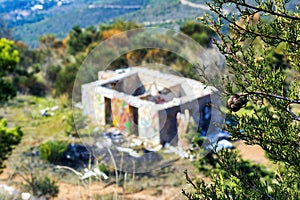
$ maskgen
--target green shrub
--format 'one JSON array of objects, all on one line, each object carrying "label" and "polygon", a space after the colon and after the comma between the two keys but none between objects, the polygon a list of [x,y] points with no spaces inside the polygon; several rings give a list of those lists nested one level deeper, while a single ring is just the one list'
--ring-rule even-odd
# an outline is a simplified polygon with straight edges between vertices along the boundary
[{"label": "green shrub", "polygon": [[41,158],[48,161],[52,163],[60,159],[62,155],[67,149],[68,145],[69,144],[63,141],[49,141],[45,143],[40,145],[39,149]]},{"label": "green shrub", "polygon": [[100,163],[98,167],[100,171],[106,174],[108,174],[109,173],[108,166],[102,163],[101,164]]},{"label": "green shrub", "polygon": [[33,195],[39,197],[43,197],[46,199],[50,199],[57,196],[59,191],[59,189],[56,181],[55,180],[51,180],[48,176],[41,177],[37,177],[34,175],[32,175],[30,179],[27,180],[25,185],[24,186],[25,189],[30,191]]},{"label": "green shrub", "polygon": [[11,129],[7,128],[7,123],[5,119],[0,119],[0,173],[1,173],[3,168],[5,167],[3,163],[8,157],[11,153],[13,149],[13,147],[19,144],[22,138],[23,134],[20,127],[16,127],[12,128]]},{"label": "green shrub", "polygon": [[65,130],[66,135],[69,136],[78,137],[79,131],[80,130],[86,127],[87,123],[87,119],[86,116],[83,115],[81,111],[77,111],[75,110],[72,112],[68,113],[66,121],[67,122],[67,126]]},{"label": "green shrub", "polygon": [[193,144],[193,141],[196,139],[194,138],[198,138],[200,134],[198,130],[197,131],[198,127],[197,124],[196,124],[193,122],[189,122],[188,127],[188,131],[186,135],[185,136],[189,143],[189,144]]}]

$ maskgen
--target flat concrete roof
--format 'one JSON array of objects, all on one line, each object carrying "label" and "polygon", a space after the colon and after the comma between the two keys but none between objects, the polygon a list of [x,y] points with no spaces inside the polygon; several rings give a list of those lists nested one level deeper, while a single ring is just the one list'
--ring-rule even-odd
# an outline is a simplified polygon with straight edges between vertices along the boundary
[{"label": "flat concrete roof", "polygon": [[[138,108],[140,107],[147,106],[155,108],[157,110],[165,109],[185,103],[190,102],[201,97],[209,95],[213,93],[214,89],[213,87],[205,87],[201,82],[191,79],[170,74],[165,73],[155,70],[139,67],[134,67],[130,68],[127,68],[114,71],[99,71],[98,76],[100,80],[83,85],[83,87],[90,85],[95,85],[95,92],[100,93],[105,96],[109,98],[115,98],[122,99],[126,101],[131,105]],[[137,96],[135,96],[107,87],[108,84],[124,81],[129,78],[135,76],[137,76],[140,82],[135,84],[149,84],[154,83],[165,88],[171,88],[178,87],[180,91],[181,95],[180,95],[172,100],[161,104],[157,104],[151,101],[141,99]],[[140,85],[136,86],[139,87]]]}]

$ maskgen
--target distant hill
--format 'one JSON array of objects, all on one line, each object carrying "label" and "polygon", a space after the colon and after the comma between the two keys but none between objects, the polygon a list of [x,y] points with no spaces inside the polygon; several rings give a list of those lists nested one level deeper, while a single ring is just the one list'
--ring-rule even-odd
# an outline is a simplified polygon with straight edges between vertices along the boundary
[{"label": "distant hill", "polygon": [[74,25],[79,25],[85,27],[102,23],[109,23],[115,19],[119,18],[145,24],[145,26],[167,24],[177,21],[190,20],[201,14],[202,10],[198,8],[194,8],[186,5],[182,5],[179,0],[98,0],[29,0],[0,0],[0,14],[8,21],[9,27],[13,28],[13,32],[15,39],[26,42],[30,46],[35,48],[38,44],[38,39],[41,35],[49,33],[56,35],[59,38],[64,38]]},{"label": "distant hill", "polygon": [[[120,18],[136,22],[141,23],[145,26],[153,26],[176,27],[176,24],[180,24],[187,20],[192,20],[201,15],[205,12],[209,12],[205,3],[207,0],[117,0],[17,0],[0,0],[0,14],[8,23],[9,27],[13,28],[13,35],[15,39],[23,41],[31,47],[38,47],[38,39],[40,36],[48,33],[56,35],[60,39],[65,37],[75,24],[84,27],[96,25],[100,23],[109,23],[115,19]],[[289,6],[294,9],[297,0],[291,0]],[[190,1],[193,4],[185,4]],[[193,6],[195,4],[201,6]]]}]

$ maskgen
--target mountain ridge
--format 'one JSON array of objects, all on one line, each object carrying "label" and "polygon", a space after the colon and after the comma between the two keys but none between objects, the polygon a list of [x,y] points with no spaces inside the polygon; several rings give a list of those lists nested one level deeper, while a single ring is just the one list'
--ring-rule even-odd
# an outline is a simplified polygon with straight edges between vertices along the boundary
[{"label": "mountain ridge", "polygon": [[[145,26],[160,26],[169,28],[173,28],[183,23],[188,20],[193,20],[197,17],[210,12],[206,2],[210,2],[213,0],[166,0],[162,1],[158,0],[29,0],[21,0],[17,1],[11,0],[0,0],[0,14],[4,20],[8,23],[8,27],[13,28],[13,38],[25,42],[29,47],[34,48],[39,45],[38,40],[40,36],[47,34],[51,34],[60,39],[66,37],[69,32],[76,24],[84,28],[90,26],[97,26],[101,23],[110,23],[117,19],[122,19],[142,24]],[[297,4],[297,0],[291,0],[288,6],[292,8]],[[232,8],[225,11],[228,12],[232,11]]]}]

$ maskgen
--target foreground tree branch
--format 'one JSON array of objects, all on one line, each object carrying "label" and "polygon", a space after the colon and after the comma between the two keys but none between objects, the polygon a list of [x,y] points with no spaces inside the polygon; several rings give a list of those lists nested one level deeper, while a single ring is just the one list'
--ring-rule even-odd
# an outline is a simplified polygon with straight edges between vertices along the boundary
[{"label": "foreground tree branch", "polygon": [[[215,39],[215,43],[226,58],[227,64],[227,71],[224,86],[224,95],[228,97],[227,108],[227,115],[233,117],[238,122],[234,125],[230,124],[224,125],[225,129],[235,139],[240,139],[250,145],[259,145],[266,153],[268,158],[281,167],[271,175],[261,177],[266,173],[273,173],[270,169],[261,174],[261,168],[256,165],[247,166],[238,158],[237,154],[225,153],[218,154],[208,174],[211,180],[209,185],[202,182],[193,181],[186,175],[187,182],[193,186],[194,191],[189,193],[182,193],[189,199],[300,199],[299,185],[300,179],[300,122],[299,110],[300,100],[300,70],[299,66],[300,58],[300,17],[298,8],[286,10],[286,0],[258,1],[232,0],[213,0],[213,3],[208,4],[217,19],[207,15],[197,18],[216,32],[219,38]],[[212,160],[203,158],[197,161],[197,166],[202,173],[205,168],[202,163],[208,164]],[[234,13],[224,13],[224,8],[235,8]]]},{"label": "foreground tree branch", "polygon": [[[295,114],[291,109],[291,104],[300,104],[300,99],[294,100],[287,97],[273,94],[269,94],[264,92],[250,92],[248,93],[238,94],[239,97],[246,97],[254,94],[255,95],[259,95],[265,97],[271,97],[276,99],[283,100],[288,102],[286,106],[287,110],[287,111],[294,119],[295,120],[300,121],[300,117]],[[243,103],[242,107],[244,105]]]}]

